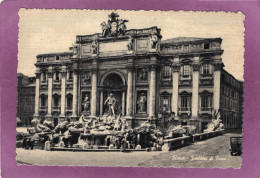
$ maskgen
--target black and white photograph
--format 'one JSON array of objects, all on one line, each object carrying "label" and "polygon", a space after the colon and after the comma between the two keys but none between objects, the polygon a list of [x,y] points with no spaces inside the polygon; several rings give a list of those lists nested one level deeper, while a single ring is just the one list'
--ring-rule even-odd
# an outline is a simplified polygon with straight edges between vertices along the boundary
[{"label": "black and white photograph", "polygon": [[17,83],[16,145],[17,163],[23,165],[60,166],[142,167],[210,168],[240,168],[242,164],[243,89],[244,61],[244,14],[240,12],[165,11],[96,10],[28,9],[21,8],[19,12],[19,29]]}]

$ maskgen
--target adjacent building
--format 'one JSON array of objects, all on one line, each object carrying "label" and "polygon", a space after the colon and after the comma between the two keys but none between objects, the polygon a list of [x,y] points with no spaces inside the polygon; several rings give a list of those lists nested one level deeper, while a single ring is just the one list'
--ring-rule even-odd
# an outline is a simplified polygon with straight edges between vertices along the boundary
[{"label": "adjacent building", "polygon": [[118,13],[111,13],[107,23],[102,23],[102,32],[90,35],[77,35],[75,44],[70,48],[71,52],[43,54],[37,55],[35,93],[35,110],[34,117],[53,120],[55,124],[67,118],[72,119],[78,119],[82,114],[86,117],[105,117],[108,111],[108,106],[106,100],[111,93],[116,102],[114,106],[117,114],[121,113],[132,128],[149,119],[155,123],[159,120],[158,115],[163,109],[168,113],[174,116],[174,124],[196,125],[198,132],[202,131],[211,120],[213,111],[220,111],[226,127],[237,127],[242,120],[242,97],[243,85],[223,69],[224,65],[221,57],[224,52],[221,48],[222,38],[198,38],[182,37],[162,40],[161,30],[156,27],[141,29],[126,30],[126,20],[119,19]]},{"label": "adjacent building", "polygon": [[23,125],[27,126],[31,124],[31,121],[35,112],[34,107],[35,109],[35,82],[36,78],[34,77],[30,77],[26,76],[21,73],[18,73],[17,76],[18,81],[17,88],[17,112],[16,116],[19,117]]}]

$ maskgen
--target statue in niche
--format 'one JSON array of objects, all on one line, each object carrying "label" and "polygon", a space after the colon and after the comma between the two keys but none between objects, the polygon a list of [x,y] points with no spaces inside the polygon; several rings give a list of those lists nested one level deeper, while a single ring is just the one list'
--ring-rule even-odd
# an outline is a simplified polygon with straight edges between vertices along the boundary
[{"label": "statue in niche", "polygon": [[91,82],[91,74],[90,73],[86,73],[82,75],[82,82],[87,84]]},{"label": "statue in niche", "polygon": [[132,51],[133,49],[133,38],[130,36],[128,40],[128,44],[127,45],[128,51]]},{"label": "statue in niche", "polygon": [[152,35],[150,39],[151,50],[152,49],[156,49],[156,45],[158,41],[158,36],[156,35]]},{"label": "statue in niche", "polygon": [[116,104],[116,100],[113,95],[111,92],[104,103],[105,106],[107,104],[108,105],[109,113],[108,115],[113,116],[115,116],[115,112],[116,106],[115,108]]},{"label": "statue in niche", "polygon": [[137,102],[138,108],[138,112],[141,113],[145,113],[146,111],[146,101],[147,101],[145,93],[141,93],[141,95],[138,100]]},{"label": "statue in niche", "polygon": [[82,104],[85,112],[89,112],[90,110],[90,103],[89,96],[87,93],[84,99]]},{"label": "statue in niche", "polygon": [[147,70],[145,69],[140,69],[138,75],[138,79],[141,81],[146,81],[147,79]]},{"label": "statue in niche", "polygon": [[97,49],[98,47],[97,42],[98,41],[94,40],[91,45],[91,53],[93,54],[97,54]]}]

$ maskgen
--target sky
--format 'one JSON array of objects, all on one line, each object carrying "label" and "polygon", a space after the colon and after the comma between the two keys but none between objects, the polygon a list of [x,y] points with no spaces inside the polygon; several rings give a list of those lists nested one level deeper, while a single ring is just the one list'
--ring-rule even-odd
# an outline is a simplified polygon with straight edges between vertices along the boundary
[{"label": "sky", "polygon": [[243,13],[226,12],[176,11],[144,11],[100,10],[63,10],[29,9],[20,9],[19,14],[20,18],[19,23],[18,61],[18,71],[29,76],[35,76],[36,67],[34,65],[36,62],[36,56],[40,54],[58,52],[68,52],[70,47],[76,41],[76,35],[87,35],[95,33],[101,33],[101,22],[108,20],[108,15],[112,12],[117,12],[120,16],[120,18],[130,20],[126,24],[128,29],[138,29],[156,26],[161,29],[162,40],[179,37],[190,37],[213,38],[219,37],[223,39],[221,47],[224,51],[222,58],[226,70],[239,80],[243,80],[244,66],[244,26],[243,22],[245,17]]}]

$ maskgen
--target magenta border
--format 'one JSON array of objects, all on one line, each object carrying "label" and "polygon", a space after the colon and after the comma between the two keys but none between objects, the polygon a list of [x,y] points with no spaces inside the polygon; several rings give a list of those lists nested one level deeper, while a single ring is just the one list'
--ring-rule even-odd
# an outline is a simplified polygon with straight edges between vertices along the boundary
[{"label": "magenta border", "polygon": [[[3,177],[64,177],[160,177],[241,177],[256,177],[260,176],[260,161],[259,157],[260,153],[260,141],[259,137],[260,115],[259,109],[260,99],[260,93],[258,87],[260,87],[260,77],[259,73],[260,67],[260,50],[260,2],[247,0],[243,1],[209,1],[197,1],[185,0],[181,1],[151,0],[147,1],[133,0],[124,1],[116,0],[101,0],[97,1],[71,0],[57,0],[53,1],[49,0],[5,0],[0,7],[0,40],[1,94],[1,165]],[[38,8],[79,9],[118,9],[141,10],[182,10],[213,11],[230,11],[235,12],[242,11],[245,15],[245,47],[244,102],[244,125],[243,129],[244,133],[243,152],[243,166],[239,169],[222,169],[214,168],[210,169],[198,168],[123,168],[73,167],[59,167],[37,166],[17,166],[15,158],[16,156],[15,150],[16,98],[17,67],[18,21],[19,21],[18,10],[21,8]]]}]

